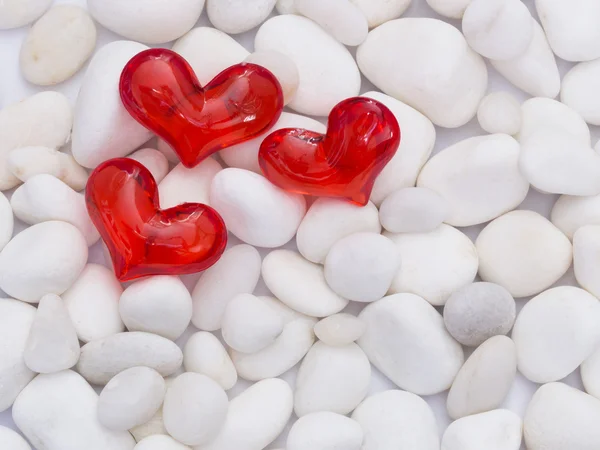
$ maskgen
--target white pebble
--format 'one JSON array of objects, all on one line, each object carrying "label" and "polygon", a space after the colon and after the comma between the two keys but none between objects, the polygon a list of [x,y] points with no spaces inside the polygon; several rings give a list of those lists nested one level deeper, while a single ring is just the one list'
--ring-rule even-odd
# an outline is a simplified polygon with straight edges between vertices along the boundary
[{"label": "white pebble", "polygon": [[75,74],[84,64],[93,53],[96,43],[96,27],[85,9],[74,5],[57,5],[46,12],[33,26],[29,31],[21,47],[20,54],[20,69],[25,79],[33,84],[45,86],[54,85],[66,80]]},{"label": "white pebble", "polygon": [[237,34],[245,32],[259,25],[269,16],[275,5],[276,0],[254,0],[251,2],[244,0],[207,0],[207,11],[210,22],[218,29],[228,34]]},{"label": "white pebble", "polygon": [[150,148],[144,148],[136,151],[128,156],[130,158],[139,162],[149,170],[158,185],[166,175],[169,170],[169,163],[165,155],[156,149]]},{"label": "white pebble", "polygon": [[142,332],[127,332],[113,335],[90,342],[82,347],[81,354],[77,367],[78,372],[93,384],[104,385],[117,374],[129,368],[140,366],[153,368],[163,376],[167,376],[176,372],[182,364],[183,356],[179,347],[171,341],[158,335]]},{"label": "white pebble", "polygon": [[[133,428],[128,431],[133,435],[137,443],[151,436],[164,436],[168,434],[164,426],[162,411],[162,406],[150,420],[143,424]],[[189,450],[186,446],[185,450]]]},{"label": "white pebble", "polygon": [[516,139],[504,134],[496,134],[468,138],[443,150],[428,161],[422,169],[417,183],[418,187],[425,187],[437,192],[448,202],[449,214],[445,221],[449,225],[464,227],[486,222],[516,208],[525,198],[529,189],[529,184],[519,169],[520,146]]},{"label": "white pebble", "polygon": [[598,107],[598,101],[600,98],[600,86],[597,81],[600,74],[600,60],[591,60],[593,61],[583,62],[576,65],[563,77],[561,92],[561,101],[579,113],[587,123],[594,125],[600,125],[600,111]]},{"label": "white pebble", "polygon": [[584,360],[580,367],[581,379],[586,392],[600,400],[600,350],[597,348],[591,355]]},{"label": "white pebble", "polygon": [[427,4],[435,11],[439,14],[445,17],[453,19],[458,19],[462,18],[465,11],[468,6],[472,0],[426,0]]},{"label": "white pebble", "polygon": [[277,12],[282,15],[285,14],[298,14],[298,13],[294,5],[295,0],[277,0],[276,7]]},{"label": "white pebble", "polygon": [[274,185],[262,176],[246,170],[234,168],[230,168],[220,171],[213,179],[210,189],[210,205],[220,213],[229,231],[241,240],[248,244],[263,247],[272,248],[282,246],[293,238],[306,211],[306,201],[302,195],[287,192]]},{"label": "white pebble", "polygon": [[304,416],[294,423],[289,432],[286,445],[287,450],[331,450],[335,449],[354,450],[360,450],[364,435],[363,431],[358,423],[351,419],[342,415],[330,412],[316,412]]},{"label": "white pebble", "polygon": [[321,320],[315,325],[314,330],[315,334],[320,341],[330,346],[345,346],[355,341],[361,337],[365,329],[365,325],[358,317],[345,313],[338,313],[325,318]]},{"label": "white pebble", "polygon": [[225,251],[217,263],[202,273],[192,292],[193,308],[192,322],[197,328],[207,331],[214,331],[221,328],[222,318],[228,302],[238,294],[253,292],[259,280],[261,269],[261,257],[257,250],[249,245],[241,244],[232,247]]},{"label": "white pebble", "polygon": [[5,426],[0,426],[0,442],[5,446],[7,450],[31,450],[31,448],[22,436],[12,429]]},{"label": "white pebble", "polygon": [[98,419],[103,426],[111,430],[124,431],[147,422],[152,418],[161,406],[166,392],[166,383],[160,374],[154,370],[146,367],[133,367],[118,374],[108,382],[100,394],[98,404]]},{"label": "white pebble", "polygon": [[448,202],[436,192],[428,188],[416,187],[398,189],[385,198],[379,209],[379,215],[382,226],[388,231],[393,233],[414,232],[426,232],[431,231],[438,227],[449,216],[449,209]]},{"label": "white pebble", "polygon": [[12,416],[15,423],[34,448],[46,450],[132,450],[136,443],[129,433],[121,431],[111,431],[102,426],[97,417],[98,396],[90,385],[78,373],[68,370],[50,374],[43,374],[36,377],[20,394],[13,407]]},{"label": "white pebble", "polygon": [[369,28],[374,28],[390,20],[396,19],[402,15],[411,3],[411,0],[349,0],[360,9],[367,19]]},{"label": "white pebble", "polygon": [[160,435],[154,436],[149,436],[138,442],[134,449],[135,450],[190,450],[190,448],[180,443],[168,436]]},{"label": "white pebble", "polygon": [[218,338],[211,333],[201,331],[193,334],[188,340],[183,351],[184,359],[183,361],[186,371],[198,373],[208,376],[215,381],[225,390],[231,389],[237,383],[237,373],[232,361],[225,348]]},{"label": "white pebble", "polygon": [[209,196],[210,186],[216,174],[220,172],[222,168],[218,162],[211,158],[208,158],[193,168],[187,168],[180,163],[169,172],[165,176],[158,186],[159,192],[159,201],[161,208],[166,209],[186,202],[199,203],[210,205]]},{"label": "white pebble", "polygon": [[0,4],[0,30],[19,28],[32,22],[39,18],[52,4],[52,0],[6,0]]},{"label": "white pebble", "polygon": [[517,358],[515,345],[511,339],[505,336],[493,336],[478,347],[466,361],[458,373],[448,394],[447,403],[448,416],[455,419],[491,410],[499,407],[505,399],[508,394],[516,375],[517,369]]},{"label": "white pebble", "polygon": [[65,222],[50,221],[34,225],[17,234],[4,248],[0,254],[0,288],[9,295],[15,298],[32,303],[36,303],[46,294],[52,293],[59,295],[66,291],[75,281],[85,266],[88,255],[88,250],[86,242],[83,236],[76,227]]},{"label": "white pebble", "polygon": [[14,220],[12,208],[8,199],[4,194],[0,193],[0,251],[8,244],[12,237],[14,225]]},{"label": "white pebble", "polygon": [[397,390],[387,390],[368,397],[356,408],[351,417],[361,425],[365,435],[361,450],[396,450],[400,449],[429,450],[439,450],[440,446],[436,421],[435,417],[431,408],[422,398],[409,392]]},{"label": "white pebble", "polygon": [[302,114],[318,116],[327,116],[333,107],[343,99],[358,95],[361,83],[359,70],[352,56],[346,48],[317,24],[306,18],[294,15],[284,15],[271,18],[260,27],[255,38],[255,51],[275,51],[285,54],[296,64],[300,81],[296,95],[288,105],[292,109]]},{"label": "white pebble", "polygon": [[476,247],[480,259],[479,274],[482,280],[498,284],[508,290],[513,297],[524,297],[537,294],[551,286],[568,270],[572,260],[572,247],[568,239],[544,217],[533,211],[520,210],[508,213],[489,223],[481,232],[476,241]]},{"label": "white pebble", "polygon": [[395,294],[368,305],[358,317],[366,324],[365,334],[357,341],[369,358],[372,364],[400,388],[419,395],[431,395],[449,389],[464,360],[463,348],[446,331],[442,317],[433,306],[420,297],[413,294]]},{"label": "white pebble", "polygon": [[462,30],[469,45],[481,55],[494,60],[510,60],[523,55],[528,48],[533,38],[534,29],[532,17],[526,5],[519,0],[474,0],[467,6],[462,19]]},{"label": "white pebble", "polygon": [[276,51],[263,51],[250,54],[245,60],[245,62],[259,65],[264,67],[274,74],[281,86],[284,100],[284,105],[287,105],[294,97],[298,88],[299,82],[299,75],[298,70],[294,61],[284,54]]},{"label": "white pebble", "polygon": [[425,233],[383,233],[395,243],[402,260],[402,264],[393,281],[390,289],[391,293],[409,292],[421,296],[433,305],[443,305],[452,293],[473,281],[477,273],[479,261],[476,249],[470,239],[460,231],[446,224],[442,224],[433,231]]},{"label": "white pebble", "polygon": [[[464,125],[474,116],[487,87],[487,70],[483,59],[469,47],[462,34],[454,27],[437,19],[423,18],[404,18],[387,22],[371,31],[364,43],[359,46],[357,53],[357,61],[362,73],[377,87],[385,93],[406,103],[422,112],[436,125],[449,128],[454,128]],[[398,42],[412,41],[412,46],[399,46]]]},{"label": "white pebble", "polygon": [[600,280],[597,275],[600,268],[600,226],[596,225],[585,225],[577,230],[573,237],[573,249],[574,271],[576,279],[578,284],[596,297],[600,299]]},{"label": "white pebble", "polygon": [[507,92],[503,91],[497,91],[489,94],[484,97],[478,106],[477,117],[480,127],[485,131],[491,134],[498,133],[513,135],[517,134],[521,128],[521,106],[514,96]]},{"label": "white pebble", "polygon": [[587,225],[600,225],[600,195],[585,197],[562,195],[556,202],[551,213],[551,222],[564,233],[568,238],[572,239],[576,231],[581,227]]}]

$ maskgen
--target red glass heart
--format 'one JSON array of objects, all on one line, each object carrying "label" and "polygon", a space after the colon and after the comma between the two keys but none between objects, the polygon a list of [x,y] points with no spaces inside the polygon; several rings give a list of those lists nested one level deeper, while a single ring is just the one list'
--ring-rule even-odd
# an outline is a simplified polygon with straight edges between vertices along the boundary
[{"label": "red glass heart", "polygon": [[225,249],[227,241],[227,231],[220,215],[209,206],[197,203],[186,203],[164,210],[160,210],[157,185],[150,172],[137,161],[126,158],[108,160],[96,168],[90,176],[86,188],[86,202],[89,215],[109,250],[116,275],[121,282],[149,275],[194,273],[207,269],[219,259]]},{"label": "red glass heart", "polygon": [[238,64],[225,69],[203,88],[199,83],[191,67],[181,56],[170,50],[157,48],[140,52],[128,62],[122,73],[119,86],[122,102],[133,118],[163,139],[176,151],[185,167],[193,167],[216,151],[256,137],[273,126],[279,117],[283,108],[283,97],[280,84],[271,72],[260,66],[247,63]]},{"label": "red glass heart", "polygon": [[285,190],[309,195],[346,198],[359,205],[367,205],[376,178],[396,152],[400,142],[400,129],[396,118],[386,106],[372,99],[356,97],[344,100],[335,106],[329,115],[327,133],[323,135],[319,133],[302,129],[281,129],[272,133],[262,142],[259,153],[259,164],[265,176],[274,184]]}]

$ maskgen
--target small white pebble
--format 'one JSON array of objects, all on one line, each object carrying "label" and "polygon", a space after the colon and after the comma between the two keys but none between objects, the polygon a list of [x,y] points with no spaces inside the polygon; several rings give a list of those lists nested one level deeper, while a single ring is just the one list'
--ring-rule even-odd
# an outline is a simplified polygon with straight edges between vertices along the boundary
[{"label": "small white pebble", "polygon": [[0,251],[8,244],[12,237],[14,225],[14,220],[12,208],[8,199],[4,194],[0,193]]},{"label": "small white pebble", "polygon": [[209,194],[210,186],[215,175],[221,171],[222,167],[218,162],[211,158],[207,158],[195,167],[191,168],[186,168],[182,163],[178,164],[169,172],[164,177],[159,186],[159,201],[161,208],[166,209],[187,202],[199,203],[210,205],[209,198]]},{"label": "small white pebble", "polygon": [[169,163],[165,155],[161,152],[152,148],[144,148],[136,151],[128,156],[130,158],[139,162],[149,170],[157,184],[159,184],[167,174],[169,167]]},{"label": "small white pebble", "polygon": [[574,270],[576,279],[579,285],[598,298],[600,298],[600,278],[597,276],[600,270],[600,226],[596,225],[584,225],[576,231],[573,237],[573,248]]},{"label": "small white pebble", "polygon": [[42,15],[52,4],[52,0],[5,0],[0,5],[0,30],[19,28],[32,22]]},{"label": "small white pebble", "polygon": [[320,320],[314,327],[315,334],[319,340],[331,346],[343,346],[352,343],[361,337],[365,329],[365,325],[358,317],[345,313],[338,313]]},{"label": "small white pebble", "polygon": [[31,450],[31,448],[22,436],[12,429],[5,426],[0,426],[0,442],[5,446],[7,450]]},{"label": "small white pebble", "polygon": [[156,435],[147,437],[140,441],[138,443],[134,448],[134,450],[190,450],[190,448],[180,443],[168,436],[162,435]]},{"label": "small white pebble", "polygon": [[214,27],[228,34],[238,34],[252,29],[261,24],[269,15],[275,6],[276,0],[254,0],[250,2],[246,0],[229,0],[225,1],[219,0],[207,0],[207,8],[208,18]]},{"label": "small white pebble", "polygon": [[184,358],[184,364],[186,371],[199,373],[209,377],[218,383],[225,391],[230,389],[237,383],[237,372],[230,357],[222,343],[212,333],[199,331],[193,334],[188,340],[183,350]]},{"label": "small white pebble", "polygon": [[500,91],[490,93],[484,97],[479,105],[477,113],[477,117],[480,127],[485,131],[491,134],[498,133],[502,133],[510,135],[514,135],[518,133],[521,127],[521,107],[517,100],[509,92]]},{"label": "small white pebble", "polygon": [[359,8],[368,20],[369,28],[373,28],[390,20],[396,19],[401,16],[410,5],[412,0],[349,0]]},{"label": "small white pebble", "polygon": [[245,62],[259,65],[264,67],[274,74],[281,86],[284,100],[284,105],[288,104],[293,98],[298,88],[299,82],[299,74],[295,62],[282,53],[274,51],[260,51],[250,54],[245,60]]},{"label": "small white pebble", "polygon": [[360,425],[355,421],[342,415],[330,412],[324,411],[309,414],[302,417],[293,424],[288,436],[286,445],[288,450],[330,450],[334,449],[353,450],[360,450],[364,435]]},{"label": "small white pebble", "polygon": [[395,191],[385,198],[379,209],[379,215],[382,226],[388,231],[393,233],[414,232],[428,232],[438,227],[449,216],[449,206],[446,200],[436,192],[428,188],[416,187],[409,187]]},{"label": "small white pebble", "polygon": [[435,11],[439,14],[445,17],[454,19],[458,19],[462,18],[465,11],[467,7],[471,2],[473,0],[426,0],[427,4]]}]

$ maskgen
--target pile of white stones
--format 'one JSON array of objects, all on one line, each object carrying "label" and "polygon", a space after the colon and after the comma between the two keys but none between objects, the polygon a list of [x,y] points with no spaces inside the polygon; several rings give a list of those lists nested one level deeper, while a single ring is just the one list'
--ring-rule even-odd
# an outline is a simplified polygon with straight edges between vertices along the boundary
[{"label": "pile of white stones", "polygon": [[[9,298],[0,299],[0,412],[0,450],[256,450],[279,447],[295,450],[520,450],[599,450],[600,441],[600,146],[591,147],[600,117],[600,0],[581,0],[411,0],[243,0],[171,0],[87,0],[87,8],[52,0],[0,0],[0,31],[0,39],[20,35],[20,71],[33,95],[0,110],[0,251],[0,288]],[[169,46],[188,60],[203,84],[228,66],[248,60],[269,68],[281,82],[287,109],[272,130],[294,126],[325,132],[325,118],[338,101],[361,94],[382,101],[395,114],[403,132],[400,149],[376,181],[371,201],[363,208],[336,199],[315,199],[281,191],[262,176],[256,159],[262,136],[222,151],[191,170],[180,165],[174,152],[130,117],[119,99],[118,80],[126,61],[149,45]],[[151,276],[122,286],[105,263],[99,236],[88,217],[82,192],[90,170],[109,158],[129,156],[147,166],[158,182],[162,208],[188,201],[210,204],[224,217],[232,242],[220,261],[198,276]],[[231,37],[256,29],[252,53]],[[456,142],[435,154],[436,134]],[[501,76],[516,87],[509,92],[494,88]],[[76,99],[61,94],[68,83],[77,83]],[[12,95],[11,86],[1,80],[0,102]],[[548,205],[546,217],[534,211],[536,204]],[[412,17],[429,7],[434,18]]]}]

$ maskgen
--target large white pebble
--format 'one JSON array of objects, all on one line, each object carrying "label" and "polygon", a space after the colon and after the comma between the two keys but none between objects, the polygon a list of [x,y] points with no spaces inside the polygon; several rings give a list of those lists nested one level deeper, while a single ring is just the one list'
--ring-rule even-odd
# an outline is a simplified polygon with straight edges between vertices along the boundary
[{"label": "large white pebble", "polygon": [[81,354],[77,367],[78,372],[92,384],[104,385],[117,374],[131,367],[142,366],[153,368],[163,376],[167,376],[176,372],[182,364],[183,357],[182,352],[176,344],[169,340],[160,336],[143,332],[127,332],[117,334],[101,339],[90,342],[82,347]]},{"label": "large white pebble", "polygon": [[6,245],[0,254],[0,288],[5,292],[15,298],[32,303],[37,303],[43,295],[51,293],[59,295],[66,291],[75,281],[85,266],[88,255],[87,244],[83,236],[77,228],[69,223],[56,221],[49,221],[31,226],[18,234]]},{"label": "large white pebble", "polygon": [[443,305],[452,293],[473,281],[477,273],[479,261],[476,249],[470,239],[460,231],[446,224],[442,224],[434,230],[426,233],[383,233],[395,243],[402,260],[401,266],[394,279],[390,289],[391,293],[409,292],[421,296],[433,305]]},{"label": "large white pebble", "polygon": [[441,450],[479,450],[483,449],[490,450],[517,450],[521,449],[522,431],[522,422],[519,416],[509,410],[500,409],[496,410],[461,418],[449,425],[442,437]]},{"label": "large white pebble", "polygon": [[169,163],[165,155],[161,152],[152,148],[144,148],[136,151],[128,156],[130,158],[139,162],[149,170],[158,185],[166,175],[169,170]]},{"label": "large white pebble", "polygon": [[0,193],[0,251],[8,244],[12,237],[14,226],[14,220],[12,208],[10,202],[4,194]]},{"label": "large white pebble", "polygon": [[12,299],[2,298],[0,302],[0,412],[9,408],[23,388],[32,380],[35,375],[26,365],[24,359],[24,353],[30,330],[37,310],[31,305]]},{"label": "large white pebble", "polygon": [[207,376],[195,373],[184,373],[176,378],[169,387],[166,393],[163,408],[164,423],[169,434],[179,441],[187,445],[201,445],[210,442],[217,436],[226,419],[228,408],[228,400],[225,392],[220,385]]},{"label": "large white pebble", "polygon": [[207,331],[214,331],[221,328],[222,318],[228,302],[238,294],[253,292],[259,280],[261,269],[261,257],[257,250],[250,245],[240,244],[226,250],[217,263],[202,273],[192,292],[193,306],[192,322],[197,328]]},{"label": "large white pebble", "polygon": [[320,320],[314,327],[315,334],[319,340],[328,345],[333,346],[345,346],[355,341],[361,337],[365,329],[365,325],[358,317],[345,313],[338,313]]},{"label": "large white pebble", "polygon": [[485,131],[491,134],[498,133],[513,135],[517,134],[521,128],[522,119],[521,106],[519,102],[510,93],[503,91],[499,91],[490,93],[483,98],[479,105],[477,113],[477,117],[480,127]]},{"label": "large white pebble", "polygon": [[108,159],[125,156],[150,139],[151,133],[134,119],[123,106],[118,89],[121,72],[128,61],[137,54],[147,49],[146,45],[130,41],[115,41],[104,46],[93,57],[88,67],[79,92],[74,113],[72,144],[72,154],[76,161],[84,167],[93,168]]},{"label": "large white pebble", "polygon": [[204,0],[129,0],[125,2],[118,0],[88,0],[88,9],[95,20],[108,29],[128,39],[150,44],[156,44],[168,42],[179,38],[192,28],[200,16],[204,6]]},{"label": "large white pebble", "polygon": [[310,262],[294,251],[281,249],[272,251],[265,257],[262,267],[262,274],[264,282],[272,293],[285,304],[291,308],[303,314],[314,317],[325,317],[340,311],[347,305],[348,300],[341,297],[332,290],[327,284],[322,266]]},{"label": "large white pebble", "polygon": [[5,426],[0,426],[0,442],[4,445],[7,450],[31,450],[31,448],[24,438],[14,430]]},{"label": "large white pebble", "polygon": [[78,373],[68,370],[50,374],[43,374],[36,377],[21,393],[13,406],[12,415],[14,422],[35,448],[45,450],[132,450],[136,443],[129,433],[121,431],[111,431],[102,426],[97,417],[98,396],[90,385]]},{"label": "large white pebble", "polygon": [[373,28],[386,22],[397,18],[401,16],[411,3],[411,0],[349,0],[353,3],[360,9],[367,19],[369,28]]},{"label": "large white pebble", "polygon": [[318,116],[327,116],[333,107],[343,99],[358,95],[361,83],[359,70],[349,51],[339,42],[314,22],[306,18],[294,15],[281,15],[267,20],[259,29],[255,38],[255,51],[277,51],[284,54],[294,61],[299,72],[300,82],[295,96],[288,106],[299,113]]},{"label": "large white pebble", "polygon": [[192,299],[188,290],[178,276],[159,275],[144,278],[129,285],[120,296],[119,309],[122,320],[129,331],[143,331],[156,334],[174,340],[180,337],[189,325],[192,315]]},{"label": "large white pebble", "polygon": [[597,424],[600,419],[600,401],[593,397],[563,383],[550,383],[542,386],[535,393],[526,411],[524,419],[524,433],[525,443],[529,450],[563,450],[567,449],[592,450],[600,447],[600,430]]},{"label": "large white pebble", "polygon": [[573,249],[574,271],[578,284],[598,298],[600,298],[600,279],[597,275],[600,268],[600,226],[596,225],[587,225],[578,229],[573,236]]},{"label": "large white pebble", "polygon": [[6,0],[0,4],[0,30],[19,28],[32,22],[42,15],[50,6],[52,4],[52,0]]},{"label": "large white pebble", "polygon": [[96,45],[96,29],[94,23],[85,9],[74,5],[57,5],[45,13],[34,25],[29,31],[21,47],[20,54],[20,66],[21,72],[26,80],[34,84],[45,86],[57,84],[68,79],[80,69],[91,55]]},{"label": "large white pebble", "polygon": [[166,390],[166,385],[162,376],[153,369],[145,367],[133,367],[118,374],[108,382],[100,394],[98,404],[98,418],[102,425],[111,430],[124,431],[147,422],[151,419],[161,406]]},{"label": "large white pebble", "polygon": [[472,353],[458,373],[448,394],[447,403],[447,408],[449,416],[454,419],[491,410],[499,407],[506,397],[511,387],[517,371],[517,358],[515,345],[511,339],[505,336],[494,336],[486,341]]},{"label": "large white pebble", "polygon": [[394,233],[411,232],[426,232],[431,231],[438,227],[449,216],[449,204],[441,195],[431,189],[420,187],[409,187],[400,189],[390,194],[382,203],[379,210],[380,221],[382,225],[386,230]]},{"label": "large white pebble", "polygon": [[553,208],[551,214],[551,221],[557,227],[568,237],[572,239],[576,231],[581,227],[587,225],[600,225],[600,195],[584,197],[563,195],[558,199]]},{"label": "large white pebble", "polygon": [[279,82],[281,86],[284,100],[284,105],[287,105],[294,97],[298,88],[299,82],[299,74],[295,62],[282,53],[274,51],[263,51],[250,54],[245,60],[245,62],[259,65],[264,67],[270,71],[276,78]]},{"label": "large white pebble", "polygon": [[[385,93],[406,103],[426,115],[434,124],[449,128],[454,128],[464,125],[474,116],[487,87],[487,70],[483,59],[469,47],[462,34],[454,27],[437,19],[423,18],[404,18],[387,22],[371,31],[364,43],[359,46],[357,53],[357,61],[362,73],[377,87]],[[412,41],[412,46],[399,46],[398,42]]]},{"label": "large white pebble", "polygon": [[225,390],[231,389],[237,383],[237,373],[232,361],[225,348],[218,338],[211,333],[201,331],[193,334],[188,340],[183,351],[184,359],[183,361],[186,371],[199,373],[207,376],[214,380]]},{"label": "large white pebble", "polygon": [[365,232],[379,233],[381,229],[377,207],[372,202],[362,207],[355,205],[343,200],[324,198],[319,198],[311,206],[299,226],[296,238],[298,249],[304,258],[315,263],[324,263],[326,257],[332,246],[341,239],[354,233]]},{"label": "large white pebble", "polygon": [[326,411],[312,413],[304,416],[294,423],[288,435],[286,446],[288,450],[332,450],[336,449],[353,450],[360,450],[364,435],[360,425],[355,421],[342,415]]},{"label": "large white pebble", "polygon": [[429,450],[439,450],[439,445],[438,431],[435,417],[431,408],[423,399],[409,392],[397,390],[388,390],[369,397],[360,404],[353,413],[351,417],[361,425],[365,435],[361,450],[396,450],[400,449]]},{"label": "large white pebble", "polygon": [[579,113],[587,123],[594,125],[600,125],[600,110],[598,106],[598,102],[600,98],[600,84],[597,79],[600,75],[600,59],[580,63],[574,66],[564,77],[562,82],[561,97],[561,101]]},{"label": "large white pebble", "polygon": [[215,439],[206,445],[197,446],[194,450],[258,450],[266,448],[283,430],[292,414],[293,404],[293,397],[292,390],[284,380],[274,378],[260,381],[251,386],[230,402],[226,420]]},{"label": "large white pebble", "polygon": [[426,0],[427,4],[435,11],[442,16],[447,17],[453,19],[458,19],[462,18],[465,11],[468,6],[472,0]]},{"label": "large white pebble", "polygon": [[271,183],[261,175],[246,170],[234,168],[228,168],[217,173],[213,179],[210,189],[210,205],[220,213],[229,231],[241,240],[248,244],[263,247],[272,248],[282,246],[293,238],[306,211],[306,201],[302,195],[284,191]]},{"label": "large white pebble", "polygon": [[584,360],[580,367],[582,382],[586,392],[600,400],[600,349],[597,348],[589,357]]},{"label": "large white pebble", "polygon": [[84,343],[103,338],[124,331],[125,327],[120,317],[118,303],[123,289],[112,271],[101,265],[95,264],[87,264],[77,279],[67,291],[62,294],[62,298],[69,313],[79,338]]},{"label": "large white pebble", "polygon": [[549,45],[541,25],[533,19],[533,36],[528,47],[523,54],[512,59],[502,61],[492,60],[491,63],[493,67],[511,83],[520,89],[533,96],[553,98],[557,96],[560,90],[561,84],[560,74],[558,68],[555,57]]},{"label": "large white pebble", "polygon": [[465,10],[462,21],[462,30],[469,45],[481,55],[494,60],[507,60],[516,58],[524,54],[530,44],[533,37],[534,29],[533,25],[534,21],[526,5],[519,0],[473,0]]},{"label": "large white pebble", "polygon": [[340,296],[357,302],[370,302],[381,299],[387,292],[401,264],[401,259],[393,242],[389,239],[377,233],[362,232],[349,235],[339,240],[331,248],[324,263],[324,274],[329,287]]},{"label": "large white pebble", "polygon": [[261,24],[269,15],[275,6],[276,0],[256,0],[249,2],[246,0],[207,0],[207,11],[210,22],[218,29],[228,34],[238,34],[249,30]]},{"label": "large white pebble", "polygon": [[133,450],[190,450],[190,448],[180,443],[168,436],[162,435],[156,435],[147,437],[140,441],[138,443]]},{"label": "large white pebble", "polygon": [[442,317],[428,302],[414,294],[396,294],[384,298],[367,306],[358,317],[366,324],[365,334],[357,341],[369,358],[372,364],[397,385],[401,388],[419,395],[430,395],[444,391],[450,387],[464,360],[463,348],[450,335],[445,328]]},{"label": "large white pebble", "polygon": [[469,138],[451,146],[438,153],[425,164],[419,176],[417,186],[428,188],[440,194],[449,203],[449,216],[444,221],[450,225],[464,227],[486,222],[516,208],[525,198],[529,189],[529,184],[519,169],[520,144],[513,138],[504,134],[495,134]]},{"label": "large white pebble", "polygon": [[482,280],[498,284],[508,290],[513,297],[524,297],[536,294],[548,288],[566,272],[572,262],[572,247],[568,239],[544,217],[533,211],[520,210],[508,213],[489,223],[481,232],[475,242],[480,261],[479,274]]},{"label": "large white pebble", "polygon": [[158,186],[159,192],[159,200],[161,208],[166,209],[187,202],[209,204],[209,196],[210,186],[215,176],[222,168],[218,162],[211,158],[208,158],[193,168],[187,168],[180,163],[169,172],[165,176]]},{"label": "large white pebble", "polygon": [[3,191],[11,188],[20,183],[19,179],[10,171],[7,160],[11,151],[18,148],[32,146],[43,146],[53,148],[61,147],[68,142],[73,121],[73,115],[69,101],[65,96],[57,92],[48,91],[33,95],[20,102],[9,105],[0,110],[0,190]]},{"label": "large white pebble", "polygon": [[60,221],[67,222],[77,227],[86,240],[88,247],[97,242],[100,236],[89,216],[83,194],[78,193],[62,181],[52,175],[40,174],[30,178],[22,185],[15,190],[11,198],[11,206],[16,217],[26,223],[32,225],[48,221]]},{"label": "large white pebble", "polygon": [[600,301],[582,289],[570,286],[562,286],[550,289],[535,297],[526,304],[517,317],[512,334],[516,346],[519,370],[525,377],[537,383],[545,383],[560,380],[572,372],[594,351],[600,342]]}]

